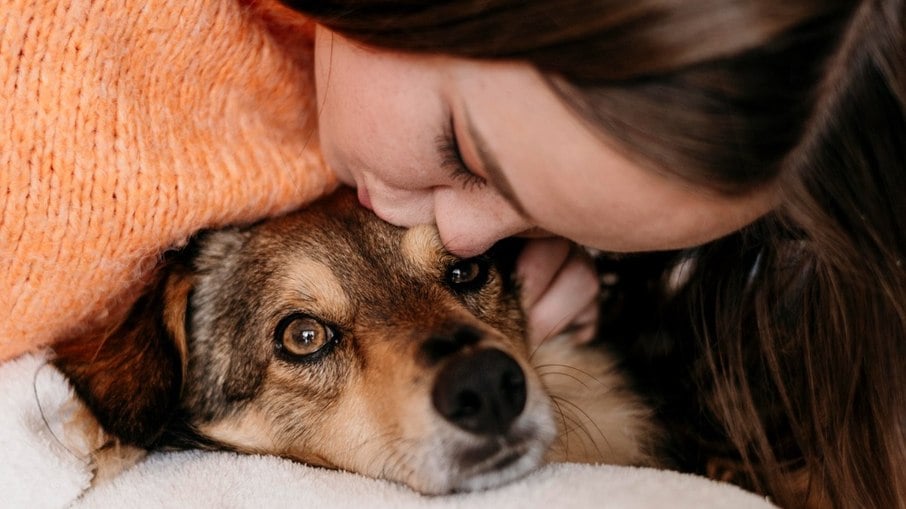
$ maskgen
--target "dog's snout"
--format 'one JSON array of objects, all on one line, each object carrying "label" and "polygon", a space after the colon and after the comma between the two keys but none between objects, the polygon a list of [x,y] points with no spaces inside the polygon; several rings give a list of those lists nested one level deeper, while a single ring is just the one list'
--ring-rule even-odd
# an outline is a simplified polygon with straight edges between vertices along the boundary
[{"label": "dog's snout", "polygon": [[462,326],[455,329],[452,333],[446,334],[439,334],[431,336],[422,344],[421,348],[422,354],[429,364],[433,364],[453,354],[457,353],[465,347],[478,343],[483,336],[482,332],[470,326]]},{"label": "dog's snout", "polygon": [[486,349],[454,359],[440,371],[434,385],[432,399],[435,409],[448,421],[460,428],[475,434],[484,435],[502,434],[506,432],[525,407],[527,394],[524,374],[520,366],[512,357],[497,349]]}]

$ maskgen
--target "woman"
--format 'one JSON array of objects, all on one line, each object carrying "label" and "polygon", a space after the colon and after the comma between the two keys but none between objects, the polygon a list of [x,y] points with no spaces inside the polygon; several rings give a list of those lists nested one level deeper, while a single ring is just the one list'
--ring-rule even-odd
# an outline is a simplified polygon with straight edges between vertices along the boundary
[{"label": "woman", "polygon": [[[686,341],[704,344],[714,388],[714,411],[756,484],[784,507],[825,500],[842,507],[906,507],[906,229],[906,41],[906,3],[899,1],[566,1],[397,3],[336,0],[288,3],[320,22],[316,43],[320,136],[325,157],[342,181],[358,187],[361,203],[400,226],[435,221],[447,246],[463,255],[478,253],[505,236],[549,232],[606,251],[647,251],[704,246],[693,251],[696,266],[678,295],[688,320]],[[773,400],[774,416],[758,412],[762,397]],[[779,425],[793,444],[771,442]]]}]

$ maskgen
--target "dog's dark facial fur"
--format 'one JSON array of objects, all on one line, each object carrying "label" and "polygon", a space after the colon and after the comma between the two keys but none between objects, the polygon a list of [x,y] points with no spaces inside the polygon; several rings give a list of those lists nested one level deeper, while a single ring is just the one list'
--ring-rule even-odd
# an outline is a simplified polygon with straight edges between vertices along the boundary
[{"label": "dog's dark facial fur", "polygon": [[[284,456],[315,465],[345,469],[402,482],[428,494],[493,486],[525,474],[546,459],[651,465],[650,446],[655,435],[647,410],[628,391],[610,359],[600,352],[558,344],[529,353],[516,285],[511,278],[513,257],[491,254],[463,261],[445,252],[433,227],[395,228],[358,206],[352,192],[342,191],[302,211],[244,228],[232,228],[203,234],[166,266],[160,277],[116,331],[65,342],[56,348],[56,364],[68,375],[105,428],[122,441],[144,447],[207,447]],[[569,414],[569,404],[582,408]]]}]

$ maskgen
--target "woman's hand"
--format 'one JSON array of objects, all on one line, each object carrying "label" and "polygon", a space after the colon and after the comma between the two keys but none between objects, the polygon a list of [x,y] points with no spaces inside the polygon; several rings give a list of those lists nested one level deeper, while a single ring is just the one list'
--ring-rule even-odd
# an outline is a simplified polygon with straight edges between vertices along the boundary
[{"label": "woman's hand", "polygon": [[574,342],[590,342],[595,332],[598,316],[599,279],[591,259],[583,249],[562,238],[529,239],[517,262],[517,274],[521,281],[522,303],[527,314],[529,345],[537,345],[549,338],[562,334],[569,334]]}]

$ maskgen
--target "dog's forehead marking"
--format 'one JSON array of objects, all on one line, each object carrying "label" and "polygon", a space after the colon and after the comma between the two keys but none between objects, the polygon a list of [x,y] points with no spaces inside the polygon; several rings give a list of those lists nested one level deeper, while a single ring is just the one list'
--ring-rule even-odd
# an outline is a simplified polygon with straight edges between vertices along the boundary
[{"label": "dog's forehead marking", "polygon": [[404,258],[418,268],[426,272],[432,272],[436,269],[438,260],[442,257],[444,252],[443,245],[436,228],[432,225],[419,225],[413,227],[406,231],[401,240],[400,250]]},{"label": "dog's forehead marking", "polygon": [[285,289],[291,300],[302,299],[311,303],[315,303],[319,308],[330,310],[332,314],[345,315],[350,308],[350,300],[335,272],[328,265],[321,261],[308,257],[303,256],[292,259],[287,265],[287,269],[284,275],[287,285]]}]

